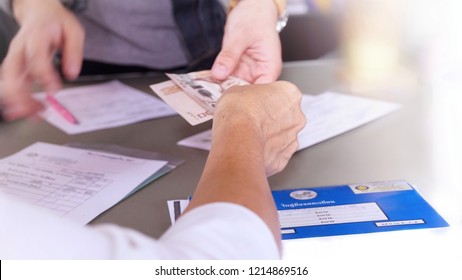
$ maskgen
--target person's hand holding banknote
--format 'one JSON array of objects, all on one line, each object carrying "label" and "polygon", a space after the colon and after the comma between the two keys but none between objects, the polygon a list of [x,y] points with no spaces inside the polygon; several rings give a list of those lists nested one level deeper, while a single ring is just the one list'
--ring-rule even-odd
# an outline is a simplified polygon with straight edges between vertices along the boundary
[{"label": "person's hand holding banknote", "polygon": [[172,80],[149,86],[153,91],[162,99],[174,109],[185,119],[192,125],[196,125],[212,119],[216,103],[220,98],[225,90],[236,85],[247,85],[247,82],[239,78],[231,76],[224,80],[220,81],[213,79],[209,70],[204,71],[194,72],[184,74],[166,74]]}]

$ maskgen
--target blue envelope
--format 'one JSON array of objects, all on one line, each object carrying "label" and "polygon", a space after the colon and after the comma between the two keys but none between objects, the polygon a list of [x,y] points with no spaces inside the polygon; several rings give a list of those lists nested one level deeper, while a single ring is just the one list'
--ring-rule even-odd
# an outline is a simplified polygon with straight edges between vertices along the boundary
[{"label": "blue envelope", "polygon": [[384,181],[361,184],[355,184],[286,190],[276,190],[272,192],[278,211],[283,239],[290,239],[353,234],[415,229],[445,227],[450,226],[423,198],[410,183],[403,181]]}]

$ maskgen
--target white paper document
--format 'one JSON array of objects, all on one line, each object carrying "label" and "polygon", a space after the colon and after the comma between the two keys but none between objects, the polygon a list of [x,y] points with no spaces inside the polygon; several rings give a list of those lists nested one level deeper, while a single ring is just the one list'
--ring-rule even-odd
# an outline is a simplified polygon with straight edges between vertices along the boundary
[{"label": "white paper document", "polygon": [[166,165],[166,161],[142,159],[90,150],[74,148],[38,142],[9,157],[0,160],[0,190],[28,203],[51,210],[60,216],[64,216],[85,225],[97,216],[120,201],[135,188],[152,175]]},{"label": "white paper document", "polygon": [[62,90],[55,95],[56,100],[61,104],[78,120],[79,124],[73,124],[69,122],[52,107],[46,102],[45,93],[38,93],[34,95],[37,100],[41,101],[44,105],[45,109],[41,114],[44,119],[65,132],[69,134],[76,134],[108,128],[116,127],[151,119],[169,116],[177,114],[173,109],[162,101],[150,95],[126,85],[118,81],[112,81],[95,85],[76,87]]},{"label": "white paper document", "polygon": [[[332,92],[326,92],[317,96],[307,95],[303,95],[302,104],[302,109],[306,116],[307,120],[307,124],[303,130],[298,134],[299,146],[299,150],[303,149],[348,131],[379,118],[398,109],[401,105],[393,103]],[[179,141],[178,144],[184,146],[206,150],[210,150],[212,133],[210,129]]]}]

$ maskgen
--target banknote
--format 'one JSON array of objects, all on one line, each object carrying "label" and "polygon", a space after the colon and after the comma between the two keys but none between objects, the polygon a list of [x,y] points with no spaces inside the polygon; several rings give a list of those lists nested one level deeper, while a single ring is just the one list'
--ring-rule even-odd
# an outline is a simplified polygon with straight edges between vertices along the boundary
[{"label": "banknote", "polygon": [[231,76],[225,80],[219,81],[213,79],[209,70],[194,72],[183,74],[166,74],[172,80],[149,86],[153,91],[162,99],[180,114],[186,120],[192,125],[196,125],[212,119],[216,104],[225,90],[235,85],[244,85],[249,83],[241,79]]},{"label": "banknote", "polygon": [[193,72],[185,74],[173,74],[167,73],[166,75],[176,84],[193,100],[202,107],[209,113],[213,115],[217,102],[220,98],[225,90],[235,85],[245,85],[249,83],[239,78],[231,76],[224,80],[219,81],[212,78],[210,70],[205,70],[203,71]]},{"label": "banknote", "polygon": [[202,106],[195,101],[179,87],[173,81],[169,80],[164,82],[152,85],[150,87],[160,98],[175,110],[187,121],[192,125],[196,125],[207,121],[213,118],[212,113],[207,110]]}]

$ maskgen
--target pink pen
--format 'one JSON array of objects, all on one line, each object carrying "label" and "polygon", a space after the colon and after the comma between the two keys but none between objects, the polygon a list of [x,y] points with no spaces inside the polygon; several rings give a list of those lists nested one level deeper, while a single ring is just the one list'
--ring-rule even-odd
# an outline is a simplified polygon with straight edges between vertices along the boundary
[{"label": "pink pen", "polygon": [[48,93],[46,95],[47,102],[48,101],[55,110],[64,118],[69,122],[76,125],[79,124],[78,120],[71,114],[69,110],[68,110],[61,104],[58,101],[52,94]]}]

